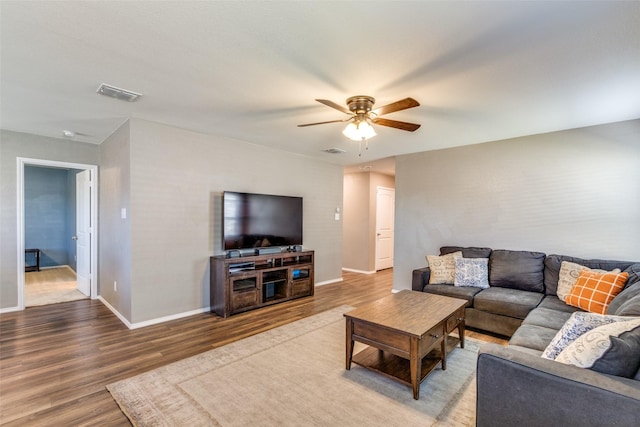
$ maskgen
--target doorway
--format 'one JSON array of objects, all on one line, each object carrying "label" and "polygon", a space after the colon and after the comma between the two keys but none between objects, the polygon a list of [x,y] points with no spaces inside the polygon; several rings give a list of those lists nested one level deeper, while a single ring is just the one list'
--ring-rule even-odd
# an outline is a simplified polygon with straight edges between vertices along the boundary
[{"label": "doorway", "polygon": [[[26,306],[25,289],[27,281],[26,275],[29,274],[29,283],[42,281],[48,278],[57,283],[54,287],[62,286],[61,291],[69,293],[74,290],[72,285],[70,290],[71,276],[79,298],[87,296],[97,299],[97,165],[92,165],[24,158],[18,158],[18,199],[17,203],[18,241],[18,307],[21,311]],[[77,174],[73,174],[73,185],[76,189],[75,205],[72,210],[76,217],[74,229],[67,232],[69,239],[73,238],[73,263],[78,274],[68,267],[42,270],[46,273],[38,276],[25,272],[25,249],[33,249],[25,247],[25,228],[27,211],[25,209],[25,169],[31,166],[55,169],[76,170]],[[57,302],[54,297],[51,302]]]}]

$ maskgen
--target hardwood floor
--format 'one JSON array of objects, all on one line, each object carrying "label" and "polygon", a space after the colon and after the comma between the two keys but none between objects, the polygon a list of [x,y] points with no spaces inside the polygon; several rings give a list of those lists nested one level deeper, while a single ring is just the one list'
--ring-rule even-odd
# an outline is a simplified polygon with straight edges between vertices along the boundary
[{"label": "hardwood floor", "polygon": [[[223,319],[208,313],[130,331],[99,300],[83,300],[38,307],[31,307],[21,312],[0,314],[0,424],[8,426],[94,425],[129,426],[129,422],[105,388],[108,384],[264,331],[345,304],[355,306],[384,297],[390,293],[392,285],[392,269],[370,275],[343,272],[344,282],[316,287],[315,296],[272,306]],[[505,344],[502,339],[469,331],[466,336]]]}]

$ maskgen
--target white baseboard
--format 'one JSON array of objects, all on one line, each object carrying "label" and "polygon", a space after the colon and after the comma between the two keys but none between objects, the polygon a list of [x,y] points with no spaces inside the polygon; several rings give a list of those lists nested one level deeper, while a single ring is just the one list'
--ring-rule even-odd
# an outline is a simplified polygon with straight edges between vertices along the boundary
[{"label": "white baseboard", "polygon": [[136,329],[161,323],[186,317],[192,316],[197,314],[206,313],[210,312],[210,307],[203,308],[194,310],[187,312],[179,313],[154,319],[147,320],[147,321],[132,323],[130,322],[110,304],[101,296],[97,298],[124,323],[127,328],[132,329]]},{"label": "white baseboard", "polygon": [[117,310],[107,301],[101,296],[98,296],[98,300],[102,302],[116,317],[130,329],[132,329],[131,327],[131,323]]},{"label": "white baseboard", "polygon": [[333,279],[325,281],[315,283],[314,287],[315,286],[321,286],[333,283],[342,282],[343,280],[342,276],[341,278]]},{"label": "white baseboard", "polygon": [[[209,306],[204,308],[198,309],[190,311],[162,317],[132,324],[131,323],[130,329],[135,329],[153,325],[165,322],[195,315],[203,313],[208,313],[211,311]],[[215,313],[210,315],[215,316]]]},{"label": "white baseboard", "polygon": [[13,307],[9,307],[0,309],[0,314],[14,312],[19,311],[23,311],[18,308],[20,307],[15,306]]},{"label": "white baseboard", "polygon": [[355,270],[357,269],[344,268],[343,266],[342,270],[345,271],[357,273],[364,274],[375,274],[376,272],[375,270],[371,271]]},{"label": "white baseboard", "polygon": [[72,270],[73,271],[69,265],[57,265],[53,266],[42,266],[41,265],[40,270],[44,270],[62,268],[67,268]]}]

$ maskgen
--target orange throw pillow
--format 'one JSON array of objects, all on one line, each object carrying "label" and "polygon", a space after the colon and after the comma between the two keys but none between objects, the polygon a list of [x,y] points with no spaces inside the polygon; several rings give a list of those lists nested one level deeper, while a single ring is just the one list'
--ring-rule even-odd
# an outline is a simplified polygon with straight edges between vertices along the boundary
[{"label": "orange throw pillow", "polygon": [[590,312],[601,314],[606,314],[607,307],[615,296],[622,291],[629,275],[628,273],[598,273],[584,270],[580,273],[576,282],[565,301],[568,304]]}]

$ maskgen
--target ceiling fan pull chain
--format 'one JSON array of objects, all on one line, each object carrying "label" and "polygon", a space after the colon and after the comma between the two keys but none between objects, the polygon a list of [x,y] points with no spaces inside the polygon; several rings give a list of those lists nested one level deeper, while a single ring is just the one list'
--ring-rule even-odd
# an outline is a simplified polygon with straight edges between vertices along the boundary
[{"label": "ceiling fan pull chain", "polygon": [[359,141],[359,152],[358,156],[361,157],[362,155],[362,140],[364,140],[364,137],[363,139]]}]

